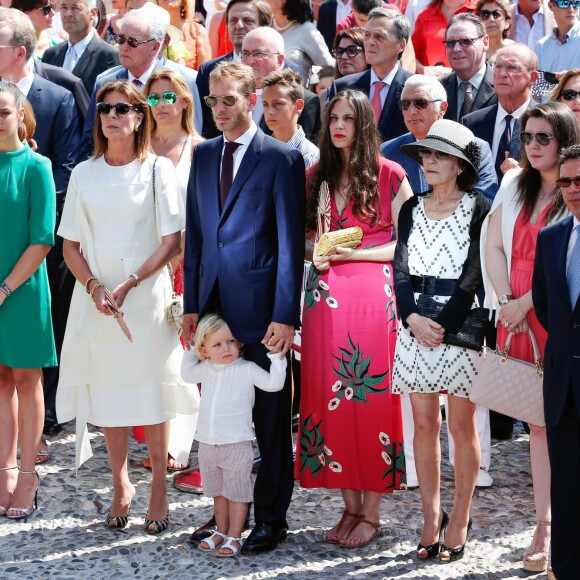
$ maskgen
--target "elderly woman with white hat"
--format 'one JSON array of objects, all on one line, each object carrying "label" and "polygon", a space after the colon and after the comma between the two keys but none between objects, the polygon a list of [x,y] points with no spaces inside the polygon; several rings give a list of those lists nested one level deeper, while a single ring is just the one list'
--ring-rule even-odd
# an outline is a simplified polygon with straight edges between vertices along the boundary
[{"label": "elderly woman with white hat", "polygon": [[[490,208],[490,201],[472,189],[479,179],[478,170],[481,154],[470,130],[454,121],[438,120],[432,126],[425,139],[402,146],[403,151],[422,165],[429,191],[418,193],[403,205],[400,212],[398,238],[394,262],[396,297],[401,324],[397,341],[393,374],[393,393],[410,394],[415,426],[414,450],[423,508],[424,525],[417,551],[418,558],[423,560],[439,556],[440,562],[449,562],[462,557],[471,525],[470,506],[479,468],[480,451],[475,422],[475,405],[469,401],[469,391],[476,372],[477,348],[459,332],[475,305],[475,294],[482,284],[479,244],[481,226]],[[455,438],[455,496],[450,518],[440,507],[440,451],[439,434],[441,422],[439,394],[444,391],[449,394],[448,427]],[[485,328],[485,321],[480,321],[480,328]]]}]

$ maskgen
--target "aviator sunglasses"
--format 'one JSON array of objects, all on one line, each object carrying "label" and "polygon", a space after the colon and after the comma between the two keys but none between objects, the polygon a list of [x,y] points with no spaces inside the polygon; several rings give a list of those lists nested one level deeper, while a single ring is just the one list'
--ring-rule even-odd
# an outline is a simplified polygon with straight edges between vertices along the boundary
[{"label": "aviator sunglasses", "polygon": [[571,89],[566,89],[561,92],[561,93],[560,97],[567,101],[573,101],[580,97],[580,91],[576,91]]},{"label": "aviator sunglasses", "polygon": [[430,158],[434,153],[436,160],[446,160],[450,158],[450,154],[437,150],[426,148],[418,148],[418,155],[421,159]]},{"label": "aviator sunglasses", "polygon": [[132,48],[137,48],[139,45],[155,41],[157,39],[153,38],[143,41],[139,40],[133,37],[127,37],[121,33],[114,35],[115,40],[120,46],[126,43]]},{"label": "aviator sunglasses", "polygon": [[210,108],[214,107],[221,101],[225,106],[231,107],[235,105],[238,101],[239,97],[232,95],[228,95],[221,97],[210,95],[203,98],[205,102]]},{"label": "aviator sunglasses", "polygon": [[119,103],[113,104],[103,102],[97,103],[96,108],[98,114],[108,116],[113,109],[116,115],[121,116],[125,116],[132,110],[140,112],[140,108],[136,106],[132,105],[128,103]]},{"label": "aviator sunglasses", "polygon": [[530,145],[535,137],[535,138],[539,145],[544,146],[549,146],[550,140],[554,138],[554,135],[551,135],[545,132],[539,132],[535,133],[527,132],[520,132],[520,140],[526,145]]},{"label": "aviator sunglasses", "polygon": [[403,111],[407,111],[410,107],[412,103],[416,109],[420,110],[424,110],[428,107],[430,103],[435,102],[440,102],[442,99],[434,99],[430,100],[424,99],[401,99],[399,102],[399,106]]},{"label": "aviator sunglasses", "polygon": [[174,91],[168,91],[161,94],[157,93],[153,93],[148,95],[146,99],[149,106],[153,107],[157,105],[162,98],[164,102],[172,105],[176,103],[178,96]]},{"label": "aviator sunglasses", "polygon": [[561,188],[566,189],[570,187],[573,182],[576,187],[580,187],[580,176],[576,176],[575,178],[566,177],[560,178],[556,180],[557,185]]}]

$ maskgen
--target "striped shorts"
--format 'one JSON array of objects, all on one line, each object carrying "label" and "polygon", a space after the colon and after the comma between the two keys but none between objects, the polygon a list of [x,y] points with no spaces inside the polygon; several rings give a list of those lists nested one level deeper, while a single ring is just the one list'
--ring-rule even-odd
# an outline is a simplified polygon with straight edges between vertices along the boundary
[{"label": "striped shorts", "polygon": [[253,501],[253,487],[251,477],[254,455],[251,441],[245,441],[230,444],[214,445],[199,443],[198,458],[204,494],[208,497],[222,496],[231,501],[244,503]]}]

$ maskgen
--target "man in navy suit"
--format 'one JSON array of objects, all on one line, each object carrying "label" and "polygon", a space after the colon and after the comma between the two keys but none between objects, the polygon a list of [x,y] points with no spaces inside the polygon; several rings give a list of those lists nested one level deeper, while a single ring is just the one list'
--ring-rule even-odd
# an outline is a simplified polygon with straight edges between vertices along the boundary
[{"label": "man in navy suit", "polygon": [[242,44],[247,33],[259,27],[270,26],[272,19],[272,13],[267,3],[254,0],[230,0],[226,8],[225,16],[229,38],[234,47],[233,51],[202,64],[199,69],[196,83],[202,103],[203,119],[203,136],[209,138],[218,136],[219,132],[213,120],[211,110],[205,103],[204,99],[209,93],[209,77],[211,72],[219,62],[226,60],[241,60]]},{"label": "man in navy suit", "polygon": [[[4,47],[0,61],[0,75],[5,80],[15,83],[30,102],[36,118],[36,130],[34,137],[38,147],[38,152],[51,160],[57,196],[57,229],[71,171],[74,166],[79,142],[79,133],[75,103],[71,92],[43,78],[32,70],[29,65],[36,46],[36,34],[29,19],[20,17],[13,18],[9,15],[0,21],[0,45]],[[62,253],[62,239],[55,237],[55,243],[47,257],[47,269],[52,298],[51,307],[57,355],[60,353],[74,281],[65,264]],[[46,422],[47,427],[56,427],[55,401],[58,378],[58,367],[44,369],[44,383]]]},{"label": "man in navy suit", "polygon": [[491,147],[497,179],[500,184],[504,173],[509,169],[516,166],[520,157],[519,118],[527,108],[535,104],[532,98],[532,87],[538,77],[538,60],[536,54],[524,44],[513,44],[497,50],[494,68],[494,85],[498,100],[497,104],[473,112],[463,117],[461,122],[465,125],[478,137],[488,142]]},{"label": "man in navy suit", "polygon": [[[269,369],[268,351],[286,355],[293,341],[294,332],[299,323],[300,294],[304,255],[305,170],[303,158],[298,151],[264,134],[252,120],[251,112],[256,102],[255,83],[251,69],[242,63],[226,61],[219,64],[210,74],[210,103],[216,124],[224,135],[198,144],[192,164],[187,197],[184,275],[185,280],[183,334],[185,344],[191,344],[199,316],[211,310],[221,311],[234,336],[244,343],[245,358]],[[262,460],[254,488],[254,512],[255,526],[243,547],[243,551],[253,553],[273,549],[287,534],[286,514],[293,490],[293,473],[291,427],[291,387],[289,373],[282,392],[269,393],[256,389],[253,419]],[[224,173],[233,176],[231,182],[223,177]]]},{"label": "man in navy suit", "polygon": [[448,97],[448,108],[444,118],[459,122],[463,116],[469,113],[494,104],[498,101],[493,86],[493,70],[486,62],[486,56],[489,45],[489,39],[485,31],[485,26],[479,17],[470,13],[461,13],[452,17],[447,26],[446,32],[447,54],[453,72],[441,80]]},{"label": "man in navy suit", "polygon": [[580,569],[580,555],[577,544],[580,515],[580,252],[580,144],[561,151],[559,184],[566,207],[573,215],[541,230],[537,242],[532,289],[533,305],[538,319],[548,333],[544,359],[544,404],[551,472],[551,493],[552,525],[551,548],[553,573],[558,580],[577,580]]},{"label": "man in navy suit", "polygon": [[[397,138],[384,143],[381,147],[381,154],[386,158],[398,163],[405,169],[413,192],[418,193],[430,189],[424,177],[422,166],[401,151],[401,145],[412,143],[425,138],[433,123],[444,116],[447,106],[447,98],[444,88],[438,80],[430,76],[414,75],[408,79],[403,88],[401,99],[405,124],[409,132]],[[482,161],[478,170],[480,178],[474,189],[480,191],[487,197],[493,200],[498,188],[489,144],[481,139],[476,139],[482,154]]]},{"label": "man in navy suit", "polygon": [[101,73],[119,64],[119,58],[118,51],[100,38],[93,28],[92,23],[97,14],[96,0],[60,0],[60,13],[64,30],[69,34],[68,40],[46,50],[43,56],[43,62],[60,67],[81,79],[88,95],[92,94],[97,76]]},{"label": "man in navy suit", "polygon": [[320,6],[317,21],[317,27],[323,36],[329,49],[332,50],[333,43],[338,23],[351,13],[351,4],[350,0],[325,0]]},{"label": "man in navy suit", "polygon": [[371,9],[365,33],[364,44],[367,63],[371,65],[370,69],[364,72],[345,76],[333,82],[329,94],[329,99],[333,98],[337,93],[348,88],[361,90],[367,94],[373,107],[379,132],[383,142],[395,138],[407,132],[398,103],[404,83],[413,74],[401,68],[400,59],[409,39],[409,23],[405,16],[392,10],[380,8]]},{"label": "man in navy suit", "polygon": [[[160,60],[158,56],[167,40],[167,25],[159,20],[149,9],[142,8],[131,11],[123,18],[119,35],[126,39],[131,38],[136,39],[139,44],[135,47],[129,46],[129,41],[125,40],[119,48],[120,59],[121,65],[108,70],[98,76],[90,101],[84,128],[79,159],[84,159],[92,154],[93,146],[93,129],[96,112],[96,97],[101,87],[106,83],[117,80],[128,80],[143,89],[149,77],[154,70],[163,69],[169,69],[182,74],[192,93],[194,100],[194,122],[196,129],[200,130],[202,123],[202,115],[198,92],[195,81],[195,72],[166,59]],[[166,11],[150,3],[146,3],[158,10]]]}]

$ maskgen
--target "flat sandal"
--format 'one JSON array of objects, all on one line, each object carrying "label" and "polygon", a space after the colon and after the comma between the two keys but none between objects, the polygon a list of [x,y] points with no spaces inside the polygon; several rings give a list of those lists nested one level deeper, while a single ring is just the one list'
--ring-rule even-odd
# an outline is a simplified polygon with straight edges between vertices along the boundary
[{"label": "flat sandal", "polygon": [[359,515],[349,530],[347,537],[351,534],[353,530],[357,528],[361,524],[366,524],[370,526],[375,529],[375,533],[369,538],[365,541],[359,544],[355,545],[349,545],[339,541],[339,545],[344,548],[350,549],[354,549],[361,548],[366,546],[382,535],[382,530],[379,522],[373,522],[364,518],[365,516]]},{"label": "flat sandal", "polygon": [[[337,535],[345,524],[346,518],[350,516],[356,519],[358,518],[358,514],[355,514],[345,509],[339,522],[336,532]],[[340,543],[339,539],[335,540],[328,539],[328,531],[325,537],[325,542],[332,544],[338,544]]]}]

